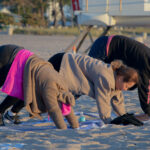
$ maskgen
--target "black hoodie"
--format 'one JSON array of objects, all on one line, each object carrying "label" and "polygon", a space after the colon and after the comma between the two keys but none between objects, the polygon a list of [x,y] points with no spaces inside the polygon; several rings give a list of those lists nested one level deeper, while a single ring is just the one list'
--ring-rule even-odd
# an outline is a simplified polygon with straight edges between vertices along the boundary
[{"label": "black hoodie", "polygon": [[105,62],[109,63],[114,60],[116,59],[120,59],[127,65],[134,68],[138,71],[139,75],[138,93],[140,101],[141,106],[144,112],[148,114],[150,117],[150,103],[148,103],[148,92],[150,92],[148,88],[149,84],[150,76],[150,48],[143,44],[137,41],[130,38],[123,36],[117,35],[113,37],[109,47],[109,50],[108,55],[105,61]]}]

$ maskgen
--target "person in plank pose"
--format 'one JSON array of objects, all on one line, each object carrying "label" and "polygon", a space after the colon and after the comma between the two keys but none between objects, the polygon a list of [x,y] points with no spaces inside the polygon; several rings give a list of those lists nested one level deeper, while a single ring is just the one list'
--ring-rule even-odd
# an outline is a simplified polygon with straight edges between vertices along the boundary
[{"label": "person in plank pose", "polygon": [[[9,95],[0,105],[2,109],[4,105],[5,110],[11,106],[9,105],[14,105],[19,102],[21,102],[21,106],[16,107],[17,109],[25,106],[26,110],[32,115],[41,119],[41,117],[39,114],[47,112],[50,116],[58,129],[67,129],[67,126],[64,120],[63,114],[70,124],[72,128],[77,128],[79,127],[77,119],[75,115],[71,106],[74,106],[75,102],[74,96],[69,92],[63,81],[61,77],[58,73],[49,62],[45,61],[30,51],[19,46],[13,45],[2,45],[0,48],[0,59],[1,67],[0,69],[2,78],[1,79],[1,84],[2,88],[1,91]],[[0,118],[0,125],[4,125],[2,112]]]},{"label": "person in plank pose", "polygon": [[145,115],[150,116],[150,48],[144,44],[137,41],[128,37],[120,35],[114,35],[112,36],[103,36],[96,39],[91,48],[88,54],[89,56],[103,61],[107,63],[111,63],[113,60],[117,59],[122,60],[124,64],[137,70],[139,75],[139,81],[138,83],[133,89],[137,87],[138,89],[138,94],[140,102],[141,107],[145,114]]},{"label": "person in plank pose", "polygon": [[[124,100],[122,92],[124,89],[125,91],[131,88],[138,83],[138,74],[136,70],[123,64],[121,61],[114,61],[110,63],[112,64],[107,64],[101,61],[88,56],[79,54],[63,53],[58,53],[48,59],[50,60],[49,61],[54,67],[56,71],[58,71],[60,76],[62,76],[64,81],[70,92],[74,95],[87,95],[92,97],[96,100],[98,111],[101,120],[102,119],[107,125],[107,123],[111,123],[111,107],[115,111],[118,116],[121,116],[126,114],[125,108],[124,105]],[[128,123],[133,123],[129,121]]]}]

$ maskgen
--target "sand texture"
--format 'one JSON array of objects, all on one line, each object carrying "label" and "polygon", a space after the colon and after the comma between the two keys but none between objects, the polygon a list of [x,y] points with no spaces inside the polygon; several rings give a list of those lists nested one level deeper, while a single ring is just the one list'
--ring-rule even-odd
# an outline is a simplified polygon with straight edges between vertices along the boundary
[{"label": "sand texture", "polygon": [[[53,123],[47,120],[47,114],[43,114],[44,120],[42,121],[35,119],[30,119],[28,114],[25,109],[22,109],[20,113],[20,117],[23,123],[20,125],[14,125],[7,121],[5,127],[0,127],[0,150],[150,150],[150,132],[149,128],[150,124],[148,121],[145,125],[141,127],[137,127],[132,125],[127,126],[115,125],[109,125],[103,128],[98,128],[86,130],[87,129],[76,129],[60,130],[56,129]],[[45,36],[23,35],[14,35],[10,36],[2,34],[0,34],[0,45],[7,44],[16,44],[24,47],[34,52],[38,55],[46,60],[54,54],[58,52],[62,52],[75,38],[74,36]],[[74,108],[76,112],[80,112],[97,114],[96,101],[87,96],[82,96],[77,100],[75,108]],[[138,114],[142,113],[139,102],[137,94],[137,90],[130,92],[124,92],[125,100],[125,104],[127,112],[132,113]],[[87,48],[90,43],[90,39],[87,39],[81,48],[83,50]],[[0,92],[0,103],[6,95]],[[86,118],[88,120],[93,120],[98,118],[92,117],[87,115]],[[145,42],[147,45],[150,44],[149,38]]]}]

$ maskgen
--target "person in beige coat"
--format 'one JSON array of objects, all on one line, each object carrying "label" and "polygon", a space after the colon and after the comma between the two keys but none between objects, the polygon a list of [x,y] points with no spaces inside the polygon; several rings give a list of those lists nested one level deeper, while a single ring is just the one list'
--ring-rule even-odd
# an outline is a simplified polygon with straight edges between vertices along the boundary
[{"label": "person in beige coat", "polygon": [[118,116],[120,116],[126,113],[124,104],[124,100],[122,92],[122,90],[127,90],[136,84],[137,84],[138,80],[138,75],[136,70],[131,68],[124,65],[119,61],[115,61],[110,64],[107,64],[99,60],[92,58],[88,56],[79,54],[63,53],[58,53],[50,58],[48,61],[51,62],[56,70],[59,71],[59,74],[63,79],[66,85],[70,92],[71,92],[75,95],[87,95],[92,97],[96,100],[98,111],[100,117],[104,122],[105,123],[110,123],[111,121],[111,107],[115,111]]},{"label": "person in beige coat", "polygon": [[[16,52],[11,64],[6,62],[4,66],[10,66],[9,70],[4,81],[3,87],[2,87],[1,91],[12,97],[12,102],[15,98],[23,103],[27,111],[32,115],[41,119],[43,118],[39,115],[42,113],[48,112],[50,117],[54,122],[57,128],[62,129],[67,129],[67,126],[64,120],[64,115],[73,129],[74,128],[78,128],[78,122],[76,117],[71,106],[75,106],[75,100],[73,95],[69,92],[67,87],[60,76],[59,76],[58,72],[54,70],[53,66],[48,62],[40,58],[33,53],[26,49],[20,49],[19,51],[15,51],[15,49],[11,49],[10,53]],[[5,125],[2,116],[1,121],[1,125]],[[7,48],[4,50],[8,52],[6,56],[10,54]],[[10,104],[5,99],[7,105],[9,108]],[[69,108],[66,113],[63,108]],[[2,102],[1,107],[5,104]],[[4,58],[4,60],[8,57]]]},{"label": "person in beige coat", "polygon": [[[35,55],[31,56],[30,56],[25,65],[24,72],[23,85],[24,97],[25,107],[28,112],[32,115],[41,119],[41,117],[39,114],[46,112],[47,112],[54,122],[57,128],[60,129],[67,129],[67,126],[64,120],[64,118],[60,108],[62,103],[68,104],[72,106],[74,106],[75,105],[75,101],[74,96],[70,93],[65,85],[66,85],[61,78],[57,72],[56,72],[51,64],[39,58]],[[71,112],[65,116],[72,128],[78,128],[79,126],[77,118],[74,113],[73,109],[71,106]]]}]

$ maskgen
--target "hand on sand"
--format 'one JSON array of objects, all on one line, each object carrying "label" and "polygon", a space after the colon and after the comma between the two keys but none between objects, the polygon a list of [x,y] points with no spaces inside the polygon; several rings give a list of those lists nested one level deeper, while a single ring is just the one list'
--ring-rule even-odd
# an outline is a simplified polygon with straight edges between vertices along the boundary
[{"label": "hand on sand", "polygon": [[71,92],[63,92],[65,93],[60,93],[58,97],[58,101],[62,102],[66,104],[70,104],[72,106],[76,105],[75,104],[75,99]]},{"label": "hand on sand", "polygon": [[135,116],[138,120],[143,121],[148,121],[150,118],[147,114],[140,114]]}]

